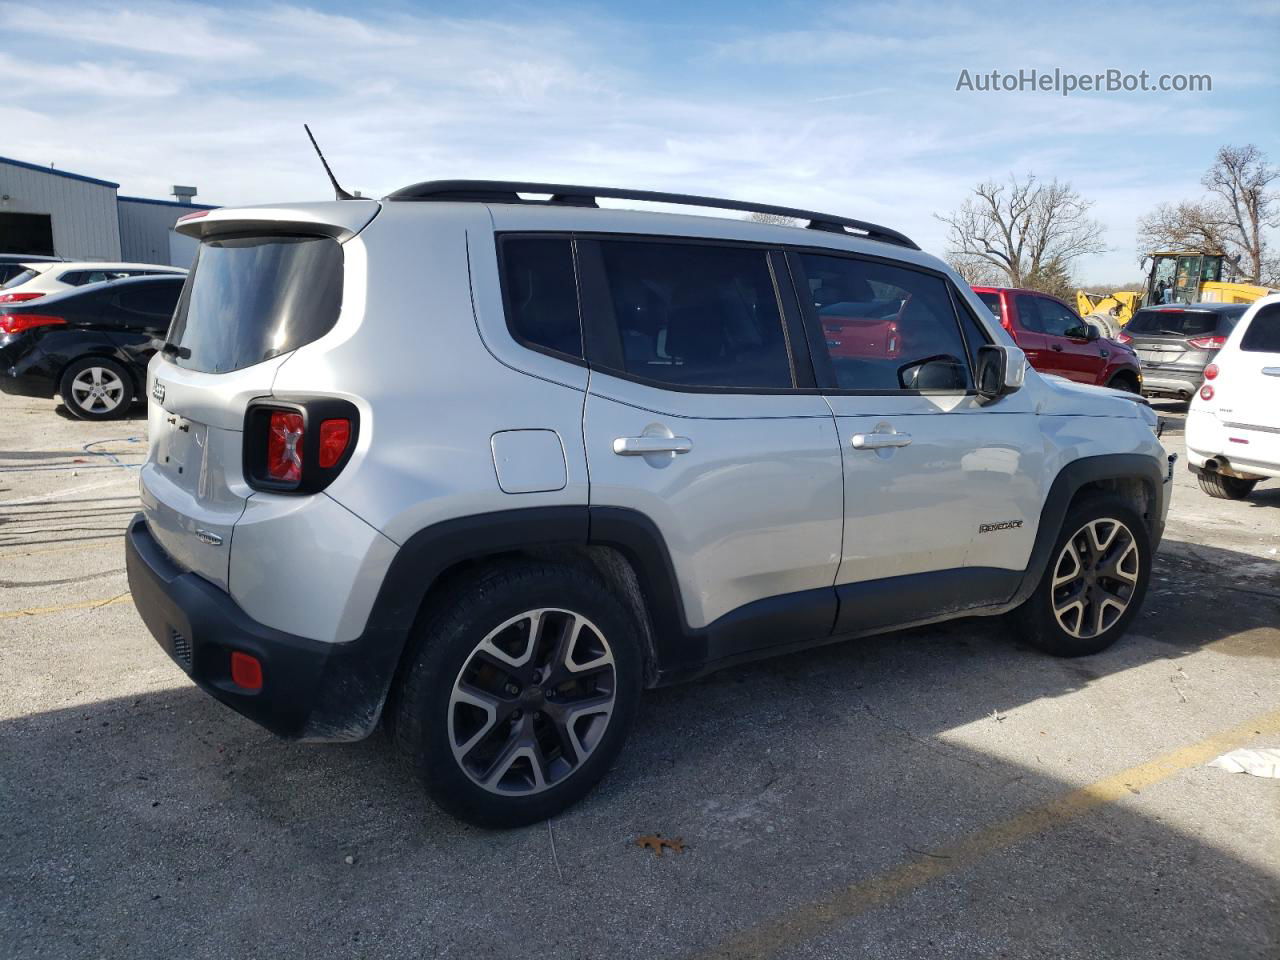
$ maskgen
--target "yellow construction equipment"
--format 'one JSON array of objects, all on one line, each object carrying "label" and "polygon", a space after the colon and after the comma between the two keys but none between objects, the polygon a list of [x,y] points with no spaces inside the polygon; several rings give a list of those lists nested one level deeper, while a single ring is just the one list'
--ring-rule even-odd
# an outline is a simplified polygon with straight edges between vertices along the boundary
[{"label": "yellow construction equipment", "polygon": [[[1106,294],[1092,294],[1082,290],[1077,290],[1077,307],[1080,315],[1104,329],[1104,334],[1115,335],[1139,307],[1166,304],[1205,302],[1228,303],[1250,303],[1272,292],[1269,288],[1235,281],[1230,263],[1221,252],[1211,253],[1192,251],[1160,251],[1143,258],[1144,265],[1151,260],[1143,291],[1118,291]],[[1228,275],[1224,280],[1224,266]]]}]

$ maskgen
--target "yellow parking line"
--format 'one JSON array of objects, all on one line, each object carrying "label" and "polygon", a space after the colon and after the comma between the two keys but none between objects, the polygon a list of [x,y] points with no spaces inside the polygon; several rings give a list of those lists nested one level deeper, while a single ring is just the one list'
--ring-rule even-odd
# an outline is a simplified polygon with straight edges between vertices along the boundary
[{"label": "yellow parking line", "polygon": [[1192,767],[1198,766],[1260,734],[1280,733],[1280,710],[1235,726],[1200,741],[1075,790],[1000,823],[968,835],[927,855],[863,882],[855,884],[748,929],[695,956],[704,960],[759,960],[823,934],[851,918],[904,895],[936,879],[965,868],[1016,843],[1062,825],[1102,805],[1113,804]]},{"label": "yellow parking line", "polygon": [[37,616],[74,610],[91,609],[133,602],[130,594],[126,593],[119,596],[97,600],[38,608],[31,608],[23,610],[0,611],[0,620]]}]

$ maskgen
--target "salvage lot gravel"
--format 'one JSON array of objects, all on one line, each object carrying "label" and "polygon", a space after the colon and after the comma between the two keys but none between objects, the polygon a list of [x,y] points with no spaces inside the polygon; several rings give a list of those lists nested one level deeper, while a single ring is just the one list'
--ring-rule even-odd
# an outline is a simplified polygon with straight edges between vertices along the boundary
[{"label": "salvage lot gravel", "polygon": [[[196,690],[149,638],[128,599],[120,534],[136,509],[136,470],[145,453],[145,421],[73,422],[53,402],[1,397],[0,411],[0,957],[767,957],[1273,957],[1280,953],[1280,784],[1203,766],[1232,746],[1280,746],[1280,484],[1263,484],[1247,502],[1211,501],[1179,464],[1170,523],[1144,613],[1117,647],[1097,657],[1060,662],[1027,650],[992,620],[974,620],[860,641],[728,671],[698,683],[647,693],[631,742],[612,774],[586,801],[551,823],[505,833],[472,829],[437,812],[381,736],[349,746],[282,743]],[[656,856],[633,841],[650,832],[684,839],[685,851]],[[1157,404],[1170,423],[1165,444],[1181,454],[1181,407]]]}]

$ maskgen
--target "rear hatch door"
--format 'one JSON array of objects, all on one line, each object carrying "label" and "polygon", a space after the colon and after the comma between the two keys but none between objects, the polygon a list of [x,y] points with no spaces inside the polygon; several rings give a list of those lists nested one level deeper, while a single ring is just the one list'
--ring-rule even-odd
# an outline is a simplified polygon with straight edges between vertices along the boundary
[{"label": "rear hatch door", "polygon": [[298,235],[279,225],[204,237],[177,308],[164,350],[153,357],[148,374],[150,449],[141,484],[144,512],[153,535],[174,560],[226,590],[233,529],[253,491],[244,480],[242,444],[246,410],[251,400],[270,395],[275,375],[291,351],[320,337],[335,324],[342,302],[343,258],[339,241],[332,236]]},{"label": "rear hatch door", "polygon": [[1231,324],[1228,318],[1214,310],[1197,310],[1192,307],[1158,307],[1139,310],[1123,330],[1132,340],[1131,346],[1144,366],[1156,370],[1163,368],[1198,374],[1212,358],[1230,332]]}]

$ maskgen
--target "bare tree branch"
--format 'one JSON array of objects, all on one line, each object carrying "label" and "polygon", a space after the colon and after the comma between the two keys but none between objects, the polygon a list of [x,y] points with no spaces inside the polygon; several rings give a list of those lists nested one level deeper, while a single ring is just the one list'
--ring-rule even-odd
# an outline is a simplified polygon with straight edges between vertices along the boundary
[{"label": "bare tree branch", "polygon": [[1087,216],[1092,203],[1082,198],[1068,183],[1038,181],[1032,173],[1021,179],[1011,175],[1007,183],[988,181],[977,185],[959,209],[947,215],[934,215],[948,226],[948,258],[951,263],[961,263],[974,270],[979,263],[994,269],[1008,286],[1025,286],[1033,279],[1044,284],[1052,276],[1055,288],[1066,280],[1072,263],[1081,256],[1103,251],[1102,226]]}]

